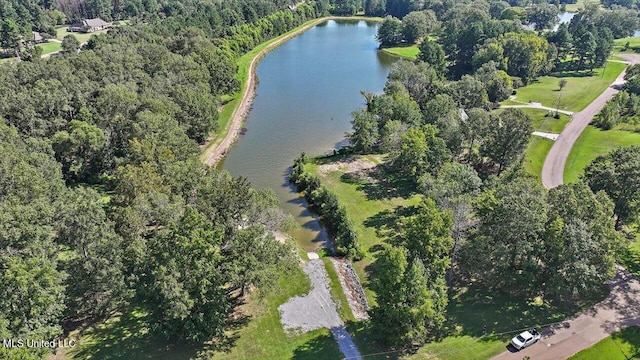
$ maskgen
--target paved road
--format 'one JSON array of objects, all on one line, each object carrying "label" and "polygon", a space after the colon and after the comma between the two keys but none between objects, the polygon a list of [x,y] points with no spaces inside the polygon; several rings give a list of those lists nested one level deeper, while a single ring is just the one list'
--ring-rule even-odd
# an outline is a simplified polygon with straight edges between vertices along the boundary
[{"label": "paved road", "polygon": [[529,356],[531,360],[563,360],[579,351],[592,345],[614,332],[629,326],[640,325],[640,281],[624,269],[618,266],[616,277],[612,280],[610,293],[607,298],[593,307],[555,327],[543,329],[541,341],[524,350],[517,352],[506,351],[493,358],[493,360],[522,360],[525,356]]},{"label": "paved road", "polygon": [[[613,84],[609,87],[597,98],[583,110],[573,114],[573,118],[567,125],[556,141],[546,157],[542,171],[542,182],[544,187],[548,189],[556,187],[563,184],[563,179],[567,158],[575,142],[596,114],[604,107],[605,103],[609,100],[618,92],[620,87],[624,82],[625,70],[616,79]],[[627,60],[632,64],[640,63],[640,55],[626,54],[619,54],[619,56]]]}]

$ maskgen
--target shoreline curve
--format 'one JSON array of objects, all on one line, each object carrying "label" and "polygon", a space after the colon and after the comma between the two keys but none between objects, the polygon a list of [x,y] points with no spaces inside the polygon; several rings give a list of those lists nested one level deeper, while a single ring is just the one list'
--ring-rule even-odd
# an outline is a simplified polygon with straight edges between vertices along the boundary
[{"label": "shoreline curve", "polygon": [[254,99],[257,82],[256,67],[265,55],[285,42],[319,24],[331,20],[359,20],[379,22],[383,20],[378,18],[350,16],[352,17],[327,16],[313,20],[297,29],[292,30],[292,32],[284,34],[269,44],[255,55],[250,62],[245,83],[244,91],[241,99],[237,107],[233,110],[225,136],[219,145],[215,146],[210,146],[210,141],[201,146],[204,150],[202,157],[205,164],[209,166],[214,166],[225,157],[229,149],[233,146],[239,135],[244,121],[250,110]]}]

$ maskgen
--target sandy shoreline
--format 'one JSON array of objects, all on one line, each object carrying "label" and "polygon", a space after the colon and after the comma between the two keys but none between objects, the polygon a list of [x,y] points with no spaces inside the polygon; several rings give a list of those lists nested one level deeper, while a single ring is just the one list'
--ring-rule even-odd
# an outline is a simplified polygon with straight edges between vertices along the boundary
[{"label": "sandy shoreline", "polygon": [[[230,120],[231,124],[227,133],[222,142],[217,146],[208,148],[203,155],[204,163],[210,166],[216,165],[221,159],[225,157],[228,151],[234,143],[241,131],[243,122],[251,107],[255,93],[257,81],[257,77],[255,72],[257,65],[264,56],[269,52],[285,42],[311,28],[325,21],[332,20],[355,20],[378,21],[372,18],[341,17],[330,16],[319,18],[287,35],[271,43],[259,52],[256,55],[250,62],[246,84],[240,103],[233,113]],[[203,145],[206,149],[207,144]]]}]

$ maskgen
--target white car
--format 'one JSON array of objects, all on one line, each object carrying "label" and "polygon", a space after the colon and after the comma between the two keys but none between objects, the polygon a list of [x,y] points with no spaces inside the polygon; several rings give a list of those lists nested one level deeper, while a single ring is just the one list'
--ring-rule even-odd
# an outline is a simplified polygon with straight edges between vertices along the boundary
[{"label": "white car", "polygon": [[520,350],[529,346],[535,343],[541,339],[541,335],[536,329],[531,329],[523,332],[516,336],[511,340],[511,344],[515,349]]}]

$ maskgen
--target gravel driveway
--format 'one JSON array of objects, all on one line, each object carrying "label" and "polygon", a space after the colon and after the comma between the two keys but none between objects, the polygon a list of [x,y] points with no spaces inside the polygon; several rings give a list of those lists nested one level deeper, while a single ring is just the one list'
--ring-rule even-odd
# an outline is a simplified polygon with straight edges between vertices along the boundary
[{"label": "gravel driveway", "polygon": [[338,343],[339,347],[345,358],[352,359],[361,359],[360,353],[346,329],[336,309],[336,306],[331,296],[329,288],[329,280],[322,260],[318,259],[313,259],[303,265],[303,270],[309,277],[311,281],[311,290],[307,295],[294,297],[284,304],[277,308],[281,314],[281,321],[285,330],[306,332],[321,328],[329,328],[334,338]]}]

